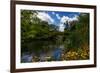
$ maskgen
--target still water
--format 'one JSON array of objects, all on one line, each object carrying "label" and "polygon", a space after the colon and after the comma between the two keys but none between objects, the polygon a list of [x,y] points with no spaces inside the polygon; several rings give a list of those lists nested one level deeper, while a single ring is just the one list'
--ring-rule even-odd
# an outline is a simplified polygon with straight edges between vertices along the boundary
[{"label": "still water", "polygon": [[29,44],[28,50],[29,49],[31,49],[25,52],[21,52],[21,62],[25,62],[23,63],[30,62],[37,62],[52,61],[60,61],[61,59],[61,57],[64,52],[64,45],[63,44],[65,43],[62,43],[59,41],[54,42],[53,40],[48,40],[50,41],[44,40],[37,40],[39,41],[34,41],[30,43]]},{"label": "still water", "polygon": [[[50,50],[47,52],[42,52],[38,53],[38,62],[42,62],[47,61],[51,58],[52,58],[52,61],[60,61],[61,60],[61,56],[63,52],[63,48],[59,47],[57,48],[53,48],[55,49]],[[31,54],[27,52],[23,53],[23,54],[21,58],[21,62],[25,62],[23,63],[28,62],[34,62],[31,60],[33,60],[35,56],[35,52],[31,53]]]}]

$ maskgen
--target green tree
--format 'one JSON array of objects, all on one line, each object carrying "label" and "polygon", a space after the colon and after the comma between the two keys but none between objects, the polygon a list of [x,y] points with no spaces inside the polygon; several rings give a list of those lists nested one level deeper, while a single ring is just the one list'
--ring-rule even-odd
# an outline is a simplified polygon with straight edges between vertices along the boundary
[{"label": "green tree", "polygon": [[[46,39],[47,41],[49,39],[50,42],[51,39],[50,38],[55,38],[54,33],[55,32],[57,31],[58,27],[53,24],[49,24],[48,22],[44,21],[41,20],[37,17],[38,13],[37,11],[29,10],[21,10],[21,44],[22,52],[26,51],[29,50],[27,51],[32,51],[33,50],[38,52],[39,51],[42,49],[43,49],[43,45],[47,45],[47,43],[48,42],[42,41]],[[39,40],[39,44],[38,42]]]},{"label": "green tree", "polygon": [[[85,44],[89,45],[89,14],[87,13],[80,13],[79,18],[78,16],[78,21],[74,21],[70,23],[70,27],[68,29],[67,26],[64,32],[69,33],[68,35],[64,35],[67,37],[65,39],[68,41],[65,41],[65,47],[67,42],[67,44],[68,44],[66,48],[69,48],[69,50],[72,49],[83,48],[81,47]],[[65,25],[68,23],[67,21]],[[71,42],[68,42],[69,41]]]}]

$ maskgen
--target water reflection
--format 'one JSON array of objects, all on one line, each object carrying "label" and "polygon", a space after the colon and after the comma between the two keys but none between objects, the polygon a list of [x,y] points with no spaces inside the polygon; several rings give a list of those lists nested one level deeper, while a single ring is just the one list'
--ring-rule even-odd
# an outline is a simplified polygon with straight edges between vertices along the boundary
[{"label": "water reflection", "polygon": [[32,44],[32,48],[30,53],[30,51],[24,52],[22,54],[21,58],[21,62],[38,62],[51,61],[60,61],[61,59],[61,57],[63,53],[64,45],[60,45],[57,43],[55,44],[54,42],[48,41],[50,42],[46,41],[36,41],[33,45],[33,41]]},{"label": "water reflection", "polygon": [[23,62],[32,62],[32,57],[33,59],[32,55],[27,52],[23,54],[21,60]]},{"label": "water reflection", "polygon": [[61,59],[61,56],[62,52],[61,48],[56,48],[53,52],[53,56],[54,60],[58,60],[57,61]]}]

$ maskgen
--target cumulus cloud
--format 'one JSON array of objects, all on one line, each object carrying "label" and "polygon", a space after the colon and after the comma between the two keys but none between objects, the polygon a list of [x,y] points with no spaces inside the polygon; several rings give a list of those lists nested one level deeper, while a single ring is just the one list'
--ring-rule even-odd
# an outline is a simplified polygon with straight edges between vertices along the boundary
[{"label": "cumulus cloud", "polygon": [[60,14],[56,14],[57,19],[61,20],[60,19],[62,18],[58,15]]},{"label": "cumulus cloud", "polygon": [[64,27],[64,23],[68,22],[69,27],[70,26],[70,22],[74,21],[78,21],[78,16],[76,14],[75,16],[71,18],[67,16],[63,16],[60,21],[59,27],[59,31],[62,31],[60,32],[64,31],[65,25]]},{"label": "cumulus cloud", "polygon": [[69,21],[78,21],[78,16],[77,15],[73,16],[75,17],[69,18]]},{"label": "cumulus cloud", "polygon": [[64,16],[62,17],[60,22],[63,23],[67,22],[66,21],[70,22],[74,21],[78,21],[78,16],[76,14],[75,16],[71,18],[67,16]]},{"label": "cumulus cloud", "polygon": [[47,13],[43,12],[38,12],[37,17],[43,21],[45,21],[49,23],[50,24],[54,23],[54,21],[52,17]]},{"label": "cumulus cloud", "polygon": [[60,21],[60,23],[64,23],[63,24],[70,19],[69,18],[68,16],[63,16]]},{"label": "cumulus cloud", "polygon": [[63,32],[65,27],[64,24],[61,23],[59,26],[59,31]]}]

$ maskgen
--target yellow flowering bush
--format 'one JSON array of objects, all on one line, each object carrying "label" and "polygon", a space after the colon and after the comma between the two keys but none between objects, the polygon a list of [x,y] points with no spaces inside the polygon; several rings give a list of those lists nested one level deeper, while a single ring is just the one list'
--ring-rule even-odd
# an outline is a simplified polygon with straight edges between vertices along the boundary
[{"label": "yellow flowering bush", "polygon": [[82,49],[80,48],[76,51],[72,50],[74,51],[71,50],[65,53],[63,57],[64,60],[82,60],[89,59],[89,48],[86,48]]},{"label": "yellow flowering bush", "polygon": [[83,59],[89,59],[89,50],[85,49],[84,48],[80,54],[80,58]]},{"label": "yellow flowering bush", "polygon": [[78,53],[74,51],[70,51],[65,54],[65,59],[68,60],[77,60],[78,58]]}]

